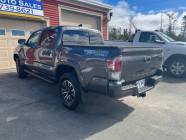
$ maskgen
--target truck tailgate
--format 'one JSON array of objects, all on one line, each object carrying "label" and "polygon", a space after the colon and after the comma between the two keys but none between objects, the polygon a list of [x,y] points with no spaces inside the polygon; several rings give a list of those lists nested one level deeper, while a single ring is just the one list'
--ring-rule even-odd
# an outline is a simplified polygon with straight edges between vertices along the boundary
[{"label": "truck tailgate", "polygon": [[127,47],[121,47],[122,57],[122,61],[123,65],[122,66],[122,75],[121,73],[122,79],[123,79],[127,82],[143,79],[146,77],[154,75],[156,73],[157,69],[160,69],[162,64],[162,49],[160,48],[146,48],[148,47],[143,48],[139,47],[135,48]]}]

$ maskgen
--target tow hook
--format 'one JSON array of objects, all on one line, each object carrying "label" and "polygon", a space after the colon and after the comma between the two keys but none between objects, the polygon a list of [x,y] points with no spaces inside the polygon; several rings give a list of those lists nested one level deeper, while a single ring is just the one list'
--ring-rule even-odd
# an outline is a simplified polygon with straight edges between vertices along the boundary
[{"label": "tow hook", "polygon": [[146,93],[141,93],[137,96],[139,97],[143,97],[142,98],[146,97]]}]

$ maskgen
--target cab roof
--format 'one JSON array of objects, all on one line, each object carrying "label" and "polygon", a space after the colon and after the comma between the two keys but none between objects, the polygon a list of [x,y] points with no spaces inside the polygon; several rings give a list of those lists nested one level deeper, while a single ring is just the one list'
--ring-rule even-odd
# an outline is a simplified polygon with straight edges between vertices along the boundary
[{"label": "cab roof", "polygon": [[90,32],[99,33],[101,32],[99,31],[98,30],[85,27],[77,26],[49,26],[51,27],[46,27],[35,31],[32,33],[39,31],[45,30],[49,29],[60,28],[63,30],[82,30]]}]

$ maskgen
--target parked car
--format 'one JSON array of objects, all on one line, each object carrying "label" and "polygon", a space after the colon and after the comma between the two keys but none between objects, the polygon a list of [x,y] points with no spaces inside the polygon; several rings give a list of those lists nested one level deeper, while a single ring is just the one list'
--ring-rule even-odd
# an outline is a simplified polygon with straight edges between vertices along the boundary
[{"label": "parked car", "polygon": [[81,27],[67,27],[59,26],[57,27],[50,27],[36,31],[32,34],[28,40],[21,39],[18,41],[19,45],[15,50],[14,57],[19,78],[24,78],[28,74],[38,77],[50,83],[59,83],[59,94],[61,95],[64,106],[73,110],[78,106],[81,100],[81,95],[82,91],[94,91],[111,97],[126,96],[130,90],[130,95],[137,96],[145,96],[147,91],[151,90],[159,81],[161,78],[162,50],[161,48],[147,47],[126,48],[115,46],[105,46],[101,35],[99,31]]},{"label": "parked car", "polygon": [[114,44],[119,46],[136,47],[154,47],[154,48],[158,47],[162,47],[163,49],[164,56],[163,59],[163,68],[165,72],[174,77],[180,78],[185,76],[186,74],[186,42],[178,42],[173,39],[165,34],[161,32],[155,31],[139,31],[141,30],[137,31],[134,37],[132,42],[114,41],[106,41],[105,43],[108,45],[112,45]]}]

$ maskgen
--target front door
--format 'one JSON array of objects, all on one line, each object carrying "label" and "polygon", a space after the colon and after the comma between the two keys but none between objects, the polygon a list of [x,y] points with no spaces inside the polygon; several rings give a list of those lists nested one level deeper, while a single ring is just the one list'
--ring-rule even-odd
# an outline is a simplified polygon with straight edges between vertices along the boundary
[{"label": "front door", "polygon": [[33,70],[37,69],[38,64],[37,63],[38,60],[36,59],[38,59],[36,54],[37,50],[38,49],[40,48],[39,44],[42,31],[38,31],[36,32],[35,32],[31,35],[23,49],[24,51],[23,53],[26,67],[31,69]]}]

